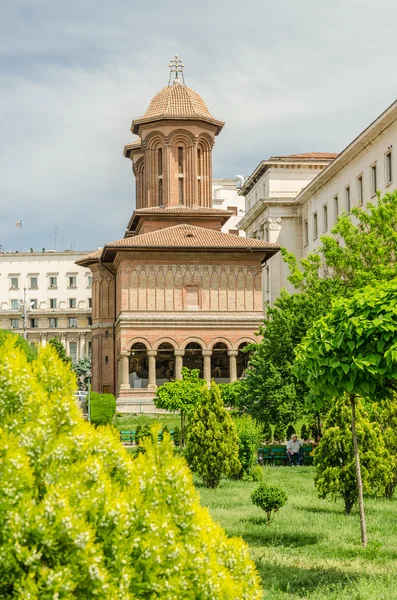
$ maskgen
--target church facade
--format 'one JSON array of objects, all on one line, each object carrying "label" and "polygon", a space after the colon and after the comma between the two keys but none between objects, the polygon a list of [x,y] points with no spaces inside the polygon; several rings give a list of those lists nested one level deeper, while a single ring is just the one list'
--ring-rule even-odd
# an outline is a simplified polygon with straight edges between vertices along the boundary
[{"label": "church facade", "polygon": [[103,248],[79,260],[79,264],[92,271],[92,382],[94,391],[115,393],[119,411],[151,411],[156,386],[181,377],[183,366],[198,368],[206,381],[229,382],[242,376],[246,367],[246,354],[242,352],[245,345],[255,340],[255,332],[263,318],[262,269],[267,259],[278,251],[278,246],[267,241],[223,233],[221,229],[232,215],[231,211],[212,208],[212,151],[214,143],[224,124],[212,116],[202,98],[179,79],[180,63],[174,60],[175,79],[154,96],[145,114],[132,122],[131,131],[139,137],[124,148],[124,155],[131,163],[136,182],[136,208],[130,219],[123,239],[105,244]]}]

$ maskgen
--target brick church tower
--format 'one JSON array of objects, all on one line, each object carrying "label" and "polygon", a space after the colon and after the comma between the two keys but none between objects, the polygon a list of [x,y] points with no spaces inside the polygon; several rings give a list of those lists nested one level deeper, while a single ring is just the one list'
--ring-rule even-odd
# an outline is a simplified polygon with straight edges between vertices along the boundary
[{"label": "brick church tower", "polygon": [[279,249],[275,244],[221,232],[221,226],[233,215],[231,211],[212,208],[212,147],[224,124],[212,116],[202,98],[184,84],[182,66],[177,57],[171,63],[170,83],[155,95],[144,115],[132,122],[131,131],[139,137],[124,148],[124,156],[131,160],[136,182],[136,208],[130,219],[123,239],[108,243],[100,250],[79,260],[79,264],[89,267],[93,273],[92,334],[92,354],[93,390],[115,392],[119,411],[151,411],[154,392],[157,386],[181,376],[182,366],[200,369],[203,379],[229,383],[243,375],[247,359],[241,348],[256,338],[254,334],[263,318],[262,283],[262,264]]}]

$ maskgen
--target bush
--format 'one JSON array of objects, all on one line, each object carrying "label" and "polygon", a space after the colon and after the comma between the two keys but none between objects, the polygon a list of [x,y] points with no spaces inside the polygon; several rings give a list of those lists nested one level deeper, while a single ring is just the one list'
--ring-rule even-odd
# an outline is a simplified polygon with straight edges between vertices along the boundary
[{"label": "bush", "polygon": [[264,480],[264,474],[263,467],[259,465],[254,465],[251,469],[248,474],[243,475],[243,480],[246,481],[260,482]]},{"label": "bush", "polygon": [[[315,485],[321,498],[330,497],[334,499],[341,496],[344,502],[346,515],[350,513],[358,497],[355,461],[351,428],[351,409],[350,400],[347,395],[335,401],[326,419],[323,435],[318,445],[314,451],[314,463],[316,470]],[[378,495],[384,495],[388,484],[392,481],[393,475],[388,453],[385,446],[379,425],[375,423],[371,423],[360,399],[356,397],[356,427],[361,466],[363,489],[364,493],[374,493]]]},{"label": "bush", "polygon": [[381,405],[375,403],[372,407],[372,410],[375,416],[375,420],[379,423],[382,431],[382,435],[385,445],[393,475],[390,481],[386,486],[385,493],[386,498],[392,499],[397,483],[397,394],[394,394],[392,398],[388,399],[384,399]]},{"label": "bush", "polygon": [[288,440],[293,436],[291,435],[296,434],[296,431],[293,425],[291,424],[289,424],[287,428],[286,435],[287,440]]},{"label": "bush", "polygon": [[210,389],[203,389],[203,397],[191,419],[189,429],[188,442],[186,448],[186,457],[193,470],[202,478],[204,485],[210,488],[216,488],[222,476],[233,476],[241,471],[241,465],[238,458],[239,449],[235,423],[223,404],[218,386],[212,382]]},{"label": "bush", "polygon": [[267,525],[270,525],[271,519],[281,507],[285,504],[287,497],[284,491],[275,486],[269,486],[263,483],[259,487],[254,490],[251,495],[252,502],[266,512],[267,518]]},{"label": "bush", "polygon": [[272,429],[270,424],[266,422],[263,426],[263,440],[267,443],[271,443],[273,439]]},{"label": "bush", "polygon": [[109,425],[112,423],[116,410],[116,398],[111,394],[102,394],[94,392],[91,392],[90,397],[90,419],[92,424],[96,426],[103,425]]},{"label": "bush", "polygon": [[8,340],[13,340],[15,344],[19,349],[23,351],[29,363],[37,357],[37,351],[35,347],[31,345],[20,335],[10,331],[6,330],[0,330],[0,347]]},{"label": "bush", "polygon": [[138,424],[135,431],[135,444],[138,445],[139,445],[142,434],[142,425],[140,424]]},{"label": "bush", "polygon": [[236,419],[235,420],[236,428],[238,439],[238,455],[241,465],[241,469],[237,476],[238,478],[242,478],[244,475],[249,473],[251,469],[257,462],[258,448],[262,440],[262,426],[258,423],[249,415],[245,415]]},{"label": "bush", "polygon": [[303,424],[301,428],[300,436],[301,440],[307,440],[308,438],[308,429],[306,425],[307,424]]},{"label": "bush", "polygon": [[274,433],[274,441],[277,442],[284,442],[286,438],[286,435],[284,426],[280,424],[278,424],[275,426]]},{"label": "bush", "polygon": [[248,547],[240,539],[229,539],[201,505],[190,472],[183,459],[176,456],[169,440],[160,446],[146,438],[144,445],[146,452],[132,460],[109,428],[96,429],[82,419],[73,397],[74,377],[69,368],[60,361],[50,347],[41,350],[37,359],[30,364],[20,349],[7,342],[0,350],[0,479],[3,485],[0,500],[0,597],[36,600],[54,598],[117,600],[149,599],[161,596],[165,600],[176,598],[209,598],[216,600],[243,598],[258,600],[262,597],[256,570],[249,557]]},{"label": "bush", "polygon": [[175,426],[173,432],[173,442],[176,447],[179,447],[180,445],[181,437],[180,428],[177,426]]}]

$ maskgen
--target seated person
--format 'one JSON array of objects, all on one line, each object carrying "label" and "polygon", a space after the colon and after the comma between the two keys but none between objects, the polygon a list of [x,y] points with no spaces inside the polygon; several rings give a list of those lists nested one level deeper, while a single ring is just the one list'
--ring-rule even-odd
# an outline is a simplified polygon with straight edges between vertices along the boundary
[{"label": "seated person", "polygon": [[289,463],[289,467],[293,465],[295,459],[297,465],[302,465],[303,455],[300,449],[303,444],[303,442],[298,439],[296,434],[292,434],[291,439],[287,443],[287,455]]}]

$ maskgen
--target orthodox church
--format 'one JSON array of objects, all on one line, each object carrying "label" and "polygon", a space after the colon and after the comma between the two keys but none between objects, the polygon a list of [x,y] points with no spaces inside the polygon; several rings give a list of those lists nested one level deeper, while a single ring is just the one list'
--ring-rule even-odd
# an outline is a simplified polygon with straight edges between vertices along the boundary
[{"label": "orthodox church", "polygon": [[241,351],[246,344],[255,340],[255,333],[263,318],[262,269],[268,259],[279,250],[279,246],[265,241],[221,232],[221,228],[232,215],[231,211],[212,208],[212,152],[214,141],[225,124],[212,116],[202,98],[185,84],[181,62],[177,57],[171,62],[170,81],[152,99],[144,115],[132,121],[131,132],[138,137],[124,147],[124,156],[131,161],[136,183],[136,207],[128,223],[124,238],[105,244],[103,248],[79,260],[79,264],[92,270],[92,390],[115,393],[119,411],[150,411],[156,386],[181,377],[182,367],[197,368],[206,381],[229,382],[242,376],[246,367],[246,354]]}]

